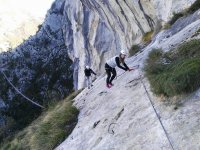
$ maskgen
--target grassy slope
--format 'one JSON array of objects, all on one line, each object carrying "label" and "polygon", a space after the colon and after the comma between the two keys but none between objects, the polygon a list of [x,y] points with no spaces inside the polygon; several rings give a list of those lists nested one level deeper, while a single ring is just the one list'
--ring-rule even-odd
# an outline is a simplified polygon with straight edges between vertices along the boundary
[{"label": "grassy slope", "polygon": [[2,150],[7,150],[7,149],[11,150],[24,149],[41,149],[45,150],[52,149],[63,141],[71,132],[75,126],[77,122],[77,119],[79,112],[73,105],[72,107],[72,99],[80,92],[75,92],[68,97],[64,100],[53,106],[46,111],[37,119],[29,126],[22,131],[20,132],[11,140],[8,139],[2,143],[0,147],[1,147]]},{"label": "grassy slope", "polygon": [[163,50],[154,50],[149,54],[149,58],[147,60],[145,68],[146,74],[150,82],[152,90],[155,94],[160,95],[162,94],[168,96],[172,96],[189,93],[194,91],[198,89],[200,86],[200,77],[199,79],[200,73],[200,40],[192,40],[181,45],[176,49],[169,51],[171,52],[165,53],[161,51]]}]

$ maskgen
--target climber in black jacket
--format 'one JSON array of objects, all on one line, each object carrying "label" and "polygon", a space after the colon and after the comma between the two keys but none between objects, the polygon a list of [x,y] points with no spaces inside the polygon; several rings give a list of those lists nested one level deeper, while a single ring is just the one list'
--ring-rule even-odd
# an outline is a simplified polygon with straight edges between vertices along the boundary
[{"label": "climber in black jacket", "polygon": [[88,89],[90,89],[91,85],[92,87],[92,83],[91,74],[97,75],[96,74],[88,65],[84,68],[86,69],[84,71],[85,75]]}]

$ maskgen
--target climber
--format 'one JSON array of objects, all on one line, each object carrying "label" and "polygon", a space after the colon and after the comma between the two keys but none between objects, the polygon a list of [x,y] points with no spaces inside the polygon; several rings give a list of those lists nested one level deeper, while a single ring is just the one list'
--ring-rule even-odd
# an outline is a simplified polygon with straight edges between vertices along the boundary
[{"label": "climber", "polygon": [[[129,68],[126,64],[124,60],[125,60],[126,54],[127,53],[123,50],[122,49],[119,55],[120,56],[116,56],[112,58],[107,61],[106,60],[105,68],[107,75],[106,85],[109,89],[110,88],[113,86],[112,82],[113,80],[116,76],[116,71],[115,67],[117,66],[122,69],[126,71],[130,71],[134,69],[129,69]],[[122,62],[123,66],[120,65]],[[111,75],[112,73],[112,77]]]},{"label": "climber", "polygon": [[88,89],[91,89],[89,88],[94,85],[92,85],[91,73],[95,75],[96,77],[96,73],[87,65],[85,68],[85,70],[84,70],[87,84]]}]

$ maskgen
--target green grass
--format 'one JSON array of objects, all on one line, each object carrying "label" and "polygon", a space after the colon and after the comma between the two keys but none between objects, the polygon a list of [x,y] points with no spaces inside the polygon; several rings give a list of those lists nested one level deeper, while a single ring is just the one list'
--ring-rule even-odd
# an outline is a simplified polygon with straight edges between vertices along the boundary
[{"label": "green grass", "polygon": [[158,95],[173,96],[190,93],[196,90],[200,87],[200,40],[193,40],[191,41],[183,44],[176,49],[174,49],[171,51],[167,53],[162,52],[162,50],[152,50],[146,62],[145,69],[146,75],[150,82],[151,88],[154,93]]},{"label": "green grass", "polygon": [[194,12],[200,8],[200,0],[197,0],[193,3],[195,4],[192,4],[188,11],[189,14],[190,12],[190,14]]},{"label": "green grass", "polygon": [[200,28],[196,31],[199,33],[200,33]]},{"label": "green grass", "polygon": [[15,150],[20,149],[18,150],[35,149],[40,149],[47,150],[55,148],[58,145],[67,138],[67,137],[71,132],[75,126],[77,122],[77,119],[79,112],[73,105],[72,107],[72,99],[80,92],[76,92],[72,94],[69,97],[64,100],[60,102],[53,108],[53,106],[48,110],[45,112],[36,120],[29,126],[22,131],[17,134],[12,140],[7,139],[0,145],[1,149],[2,150]]},{"label": "green grass", "polygon": [[150,32],[145,33],[142,39],[145,43],[147,43],[151,41],[152,37],[154,31],[150,31]]},{"label": "green grass", "polygon": [[168,29],[172,26],[171,25],[170,23],[166,23],[165,25],[164,23],[163,29]]},{"label": "green grass", "polygon": [[130,57],[134,55],[140,51],[140,49],[138,45],[132,45],[132,46],[129,51],[129,55]]},{"label": "green grass", "polygon": [[194,58],[195,58],[200,56],[200,40],[191,40],[190,42],[184,43],[181,45],[175,50],[174,49],[172,53],[168,53],[170,58],[173,60],[181,59]]}]

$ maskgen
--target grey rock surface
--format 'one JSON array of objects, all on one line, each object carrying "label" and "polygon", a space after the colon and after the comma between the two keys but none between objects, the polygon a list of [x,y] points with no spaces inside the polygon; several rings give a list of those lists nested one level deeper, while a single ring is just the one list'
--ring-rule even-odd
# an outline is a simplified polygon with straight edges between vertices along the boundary
[{"label": "grey rock surface", "polygon": [[64,8],[64,26],[63,28],[65,37],[65,41],[66,45],[69,49],[69,54],[71,59],[75,62],[80,61],[75,65],[78,65],[74,73],[74,83],[75,89],[79,89],[84,87],[84,69],[85,65],[89,65],[93,68],[100,73],[104,72],[104,65],[105,61],[113,56],[118,54],[121,49],[124,49],[128,54],[128,51],[133,44],[137,44],[141,42],[144,35],[147,32],[160,30],[160,27],[166,23],[173,15],[175,13],[182,11],[190,6],[196,0],[171,0],[167,1],[161,0],[154,0],[150,1],[144,0],[138,0],[134,1],[130,0],[118,0],[114,1],[108,0],[74,0],[73,1],[66,0]]},{"label": "grey rock surface", "polygon": [[[200,149],[200,120],[199,113],[200,101],[199,90],[189,95],[184,95],[181,97],[171,99],[167,99],[162,97],[157,97],[152,93],[147,79],[144,78],[142,69],[149,52],[155,48],[160,48],[166,51],[176,47],[184,42],[195,38],[199,39],[199,35],[198,31],[200,27],[199,14],[199,10],[192,15],[180,19],[170,28],[159,33],[153,38],[151,43],[135,55],[127,60],[128,67],[134,66],[139,64],[140,68],[132,72],[127,72],[120,76],[114,81],[114,86],[110,89],[106,89],[106,77],[103,75],[98,78],[94,83],[94,87],[90,90],[86,89],[74,99],[74,105],[80,109],[79,122],[69,137],[60,145],[55,150],[74,150],[78,149],[83,150],[87,149],[102,150],[114,149],[115,150],[150,149],[154,150],[167,149],[165,150],[172,149],[170,141],[174,149],[181,150],[187,150],[191,149],[198,150]],[[124,72],[118,69],[117,69],[118,75],[120,75]],[[158,116],[157,116],[152,106],[154,106]],[[164,130],[162,127],[161,122],[163,124]],[[151,106],[150,99],[153,104]],[[160,118],[161,124],[159,121]]]}]

